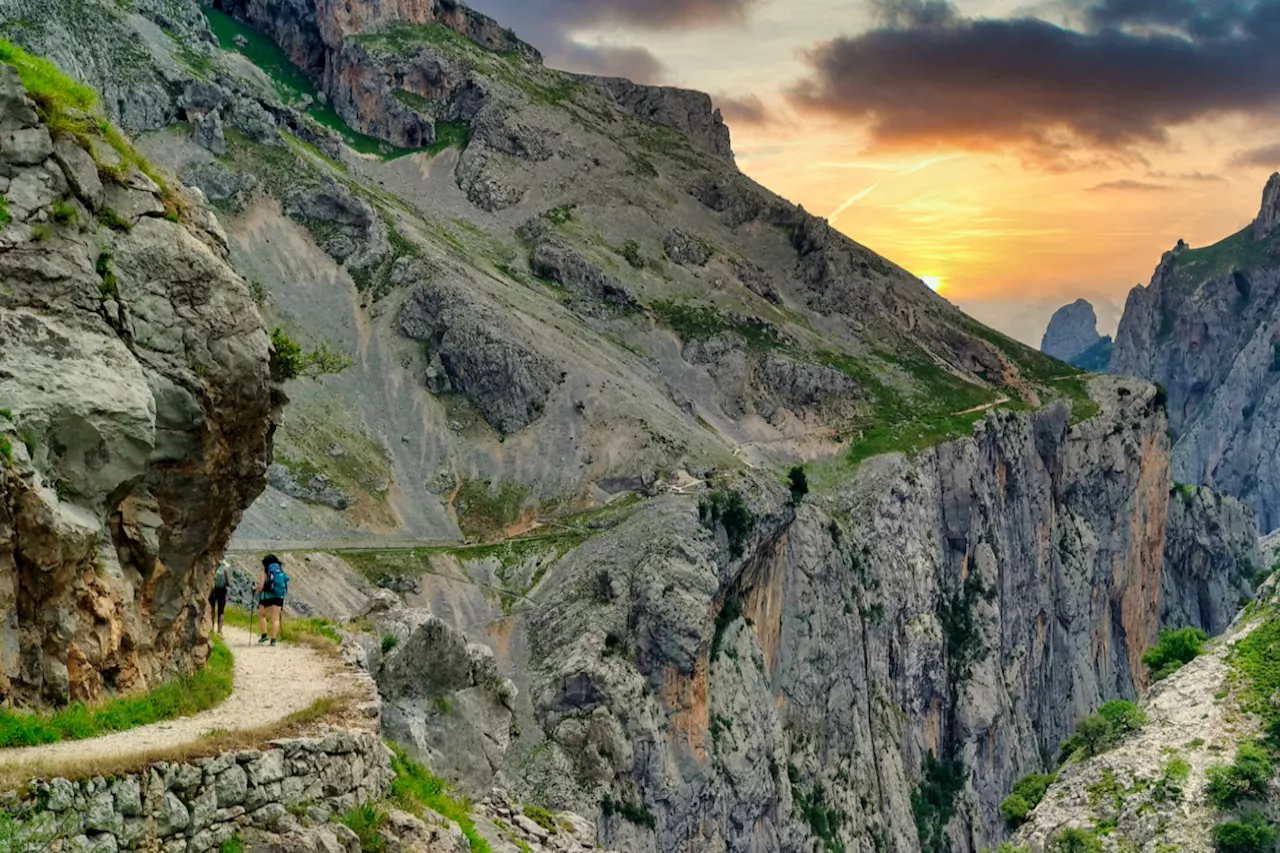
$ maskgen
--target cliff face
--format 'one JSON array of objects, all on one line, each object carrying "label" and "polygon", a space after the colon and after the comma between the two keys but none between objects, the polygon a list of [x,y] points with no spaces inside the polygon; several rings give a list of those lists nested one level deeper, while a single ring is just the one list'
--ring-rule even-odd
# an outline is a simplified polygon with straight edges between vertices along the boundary
[{"label": "cliff face", "polygon": [[225,236],[196,199],[165,193],[97,136],[90,151],[68,136],[51,137],[11,66],[0,65],[0,188],[8,215],[0,239],[0,425],[0,698],[20,705],[95,700],[106,692],[140,689],[189,666],[208,652],[201,626],[214,561],[223,551],[244,509],[264,488],[275,404],[269,379],[267,336],[243,282],[228,266]]},{"label": "cliff face", "polygon": [[1172,474],[1177,481],[1208,485],[1253,507],[1264,532],[1280,526],[1280,436],[1275,413],[1280,410],[1280,260],[1280,235],[1274,227],[1280,190],[1280,178],[1272,178],[1265,193],[1264,204],[1255,224],[1214,246],[1194,250],[1181,243],[1163,257],[1149,286],[1131,291],[1119,329],[1110,372],[1156,381],[1168,390],[1171,428],[1176,432]]},{"label": "cliff face", "polygon": [[[974,850],[993,845],[1003,834],[998,804],[1019,776],[1042,770],[1076,721],[1108,697],[1134,697],[1147,684],[1140,654],[1156,638],[1162,603],[1179,581],[1165,576],[1169,492],[1166,423],[1149,386],[1102,379],[1091,386],[1102,413],[1072,427],[1066,404],[1034,414],[992,414],[970,438],[943,445],[912,460],[894,456],[867,461],[834,495],[792,509],[771,486],[748,487],[757,524],[740,557],[733,554],[722,525],[700,522],[694,501],[671,498],[566,557],[539,595],[529,626],[534,707],[549,742],[521,770],[524,783],[559,802],[588,805],[600,787],[657,815],[654,834],[617,818],[604,823],[607,842],[627,850],[808,850],[814,837],[885,849]],[[1232,607],[1239,591],[1204,590],[1209,612]],[[943,803],[913,817],[913,801]]]}]

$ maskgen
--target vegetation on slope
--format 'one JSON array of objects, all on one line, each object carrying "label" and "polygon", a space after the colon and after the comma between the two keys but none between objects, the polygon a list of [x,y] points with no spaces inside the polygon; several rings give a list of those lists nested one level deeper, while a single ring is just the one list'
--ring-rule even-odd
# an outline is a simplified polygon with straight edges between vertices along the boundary
[{"label": "vegetation on slope", "polygon": [[1189,627],[1178,630],[1162,629],[1159,633],[1158,644],[1145,651],[1142,662],[1148,667],[1153,681],[1160,681],[1168,677],[1201,654],[1204,644],[1209,638],[1205,632],[1193,627]]},{"label": "vegetation on slope", "polygon": [[91,738],[197,713],[219,705],[232,691],[235,661],[222,640],[214,636],[209,659],[205,667],[193,674],[167,682],[145,694],[112,699],[98,705],[75,704],[52,714],[22,713],[8,710],[0,711],[0,747],[20,747]]}]

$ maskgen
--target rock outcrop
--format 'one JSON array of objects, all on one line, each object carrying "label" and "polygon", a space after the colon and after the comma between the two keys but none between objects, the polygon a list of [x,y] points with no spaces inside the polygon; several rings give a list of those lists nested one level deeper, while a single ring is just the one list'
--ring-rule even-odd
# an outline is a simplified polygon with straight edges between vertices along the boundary
[{"label": "rock outcrop", "polygon": [[1191,250],[1182,242],[1164,256],[1149,285],[1130,292],[1117,336],[1110,372],[1159,382],[1168,392],[1170,425],[1177,437],[1173,457],[1173,477],[1180,482],[1206,485],[1251,505],[1264,533],[1280,526],[1280,430],[1277,425],[1280,408],[1280,338],[1276,331],[1280,318],[1280,235],[1273,228],[1280,176],[1269,182],[1262,209],[1254,225],[1212,247]]},{"label": "rock outcrop", "polygon": [[1097,332],[1097,318],[1092,305],[1087,300],[1079,299],[1072,303],[1057,310],[1051,318],[1040,347],[1041,351],[1062,361],[1075,364],[1079,358],[1106,339]]},{"label": "rock outcrop", "polygon": [[442,776],[458,782],[469,795],[481,795],[489,790],[510,746],[516,689],[513,683],[499,674],[492,650],[468,641],[466,636],[424,610],[397,608],[370,615],[381,636],[397,638],[392,647],[367,648],[367,665],[375,677],[383,700],[383,731]]},{"label": "rock outcrop", "polygon": [[243,281],[230,269],[225,235],[200,201],[176,187],[164,191],[97,136],[90,151],[70,136],[51,137],[11,66],[0,64],[0,188],[7,212],[0,238],[0,341],[0,647],[0,697],[18,705],[95,700],[110,692],[139,690],[194,665],[207,651],[200,625],[215,563],[245,508],[263,490],[278,397],[269,380],[269,340]]},{"label": "rock outcrop", "polygon": [[455,390],[468,396],[492,427],[504,433],[513,433],[528,425],[541,414],[550,393],[560,380],[551,363],[523,340],[529,336],[494,304],[456,284],[442,281],[421,284],[400,312],[400,329],[405,336],[421,342],[431,361],[427,369],[427,384],[436,394]]}]

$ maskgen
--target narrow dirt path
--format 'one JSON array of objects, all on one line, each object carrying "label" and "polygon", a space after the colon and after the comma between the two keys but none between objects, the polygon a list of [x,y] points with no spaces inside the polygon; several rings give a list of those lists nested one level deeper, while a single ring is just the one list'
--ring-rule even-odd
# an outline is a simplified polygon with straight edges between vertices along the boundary
[{"label": "narrow dirt path", "polygon": [[20,748],[0,749],[0,772],[69,758],[82,759],[102,758],[125,759],[192,743],[211,733],[249,730],[276,723],[326,697],[341,697],[359,689],[351,673],[340,663],[304,645],[281,644],[275,647],[257,645],[257,637],[244,628],[225,625],[224,637],[235,661],[233,693],[217,707],[193,716],[166,721],[91,739]]},{"label": "narrow dirt path", "polygon": [[1010,402],[1009,396],[1002,396],[994,401],[955,413],[954,416],[961,416],[986,411]]}]

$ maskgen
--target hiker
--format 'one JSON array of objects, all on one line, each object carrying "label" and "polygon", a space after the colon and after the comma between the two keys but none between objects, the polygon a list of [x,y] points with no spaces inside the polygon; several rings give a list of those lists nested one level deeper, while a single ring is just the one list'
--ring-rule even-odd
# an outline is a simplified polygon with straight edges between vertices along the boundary
[{"label": "hiker", "polygon": [[[263,572],[262,579],[256,590],[259,602],[259,625],[261,634],[259,644],[270,642],[270,646],[275,646],[279,637],[281,614],[287,592],[288,577],[284,572],[279,558],[272,553],[263,558]],[[268,616],[270,620],[270,633],[268,633]]]},{"label": "hiker", "polygon": [[230,570],[230,566],[226,560],[220,560],[215,570],[214,585],[209,597],[209,601],[212,611],[212,616],[215,625],[214,630],[218,635],[222,633],[225,609],[227,604]]}]

